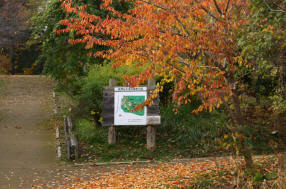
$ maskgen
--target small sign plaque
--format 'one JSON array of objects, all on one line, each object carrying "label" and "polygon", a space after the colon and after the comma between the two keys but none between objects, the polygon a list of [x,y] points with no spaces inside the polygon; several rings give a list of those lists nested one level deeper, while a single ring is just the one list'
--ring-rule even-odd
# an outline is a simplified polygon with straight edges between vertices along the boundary
[{"label": "small sign plaque", "polygon": [[126,87],[115,87],[114,90],[114,125],[147,125],[147,109],[145,106],[144,108],[137,111],[133,111],[136,107],[137,106],[145,102],[145,101],[147,97],[147,87],[136,87],[132,88]]},{"label": "small sign plaque", "polygon": [[136,87],[132,88],[128,87],[115,87],[114,90],[116,92],[138,92],[142,91],[143,92],[147,92],[147,87]]}]

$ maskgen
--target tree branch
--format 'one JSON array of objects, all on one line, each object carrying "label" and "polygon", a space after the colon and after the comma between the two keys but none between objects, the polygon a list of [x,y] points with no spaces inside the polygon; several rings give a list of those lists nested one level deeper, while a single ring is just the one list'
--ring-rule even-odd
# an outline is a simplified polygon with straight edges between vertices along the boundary
[{"label": "tree branch", "polygon": [[[202,5],[200,5],[200,8],[204,10],[207,14],[216,20],[219,21],[219,19],[215,16]],[[197,1],[199,0],[195,0],[196,3],[201,4]]]},{"label": "tree branch", "polygon": [[139,0],[147,4],[152,5],[158,8],[160,8],[164,10],[170,11],[171,10],[165,7],[159,6],[161,5],[154,4],[148,1],[143,0]]},{"label": "tree branch", "polygon": [[225,101],[224,97],[222,95],[221,99],[225,106],[227,110],[231,115],[232,119],[236,116],[234,116],[234,111],[230,108],[229,104]]},{"label": "tree branch", "polygon": [[228,11],[230,2],[230,0],[228,0],[228,1],[225,8],[224,14],[226,15]]},{"label": "tree branch", "polygon": [[278,4],[275,2],[272,3],[278,7],[278,8],[284,12],[286,12],[286,9],[282,7]]},{"label": "tree branch", "polygon": [[275,12],[281,12],[286,13],[286,10],[275,3],[272,4],[276,5],[279,9],[276,9],[276,10],[270,7],[270,5],[264,0],[263,0],[264,4],[268,7],[269,10]]},{"label": "tree branch", "polygon": [[203,6],[201,4],[201,8],[210,16],[216,20],[219,21],[219,19],[211,13]]},{"label": "tree branch", "polygon": [[213,0],[213,1],[218,12],[222,15],[223,15],[223,13],[219,7],[216,0]]},{"label": "tree branch", "polygon": [[178,22],[183,28],[188,35],[189,37],[190,35],[190,34],[185,25],[181,22],[177,16],[176,14],[175,17]]}]

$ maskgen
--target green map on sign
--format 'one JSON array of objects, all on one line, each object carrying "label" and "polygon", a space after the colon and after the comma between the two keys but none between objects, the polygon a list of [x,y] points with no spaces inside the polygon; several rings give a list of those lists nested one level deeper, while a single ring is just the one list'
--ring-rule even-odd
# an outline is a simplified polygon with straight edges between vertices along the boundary
[{"label": "green map on sign", "polygon": [[136,106],[140,105],[141,104],[145,101],[145,96],[123,96],[121,104],[121,108],[124,112],[128,113],[132,113],[137,115],[140,116],[144,116],[145,112],[144,113],[144,109],[137,111],[131,111],[136,108]]}]

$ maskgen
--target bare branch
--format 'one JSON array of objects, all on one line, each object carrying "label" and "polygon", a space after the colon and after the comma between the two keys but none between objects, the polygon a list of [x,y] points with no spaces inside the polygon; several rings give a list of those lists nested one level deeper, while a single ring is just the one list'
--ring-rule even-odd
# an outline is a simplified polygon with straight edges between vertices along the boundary
[{"label": "bare branch", "polygon": [[284,12],[286,12],[286,9],[282,7],[278,4],[275,2],[272,3],[278,7],[278,8]]},{"label": "bare branch", "polygon": [[228,0],[228,1],[225,8],[224,14],[226,15],[228,11],[230,3],[230,0]]},{"label": "bare branch", "polygon": [[286,13],[286,10],[280,6],[274,3],[273,4],[277,6],[279,9],[275,9],[271,8],[269,4],[264,0],[263,1],[266,6],[267,6],[270,11],[277,12],[281,12]]},{"label": "bare branch", "polygon": [[163,7],[159,5],[152,3],[148,1],[143,0],[139,0],[147,4],[152,5],[156,7],[161,9],[170,11],[171,10],[165,7]]},{"label": "bare branch", "polygon": [[178,15],[175,15],[176,19],[178,22],[183,28],[188,35],[189,37],[191,35],[189,31],[188,31],[186,27],[181,21],[182,20],[178,20],[180,19],[176,16]]},{"label": "bare branch", "polygon": [[219,19],[211,13],[210,14],[210,10],[209,12],[205,7],[201,5],[201,7],[207,14],[213,18],[218,21]]},{"label": "bare branch", "polygon": [[[191,67],[191,65],[184,60],[185,59],[179,56],[180,59],[179,62],[184,64],[185,65],[189,67]],[[206,66],[197,66],[200,68],[205,68],[216,69],[220,69],[218,67]]]},{"label": "bare branch", "polygon": [[[219,19],[215,16],[202,5],[200,5],[200,8],[204,10],[207,14],[216,20],[219,21]],[[197,1],[199,0],[195,0],[197,2],[195,3],[201,4]]]},{"label": "bare branch", "polygon": [[213,0],[214,3],[217,10],[220,14],[221,15],[223,15],[223,13],[219,7],[216,0]]},{"label": "bare branch", "polygon": [[234,116],[234,112],[230,107],[230,105],[226,102],[224,98],[222,97],[221,99],[225,106],[227,110],[231,115],[232,118],[236,116]]}]

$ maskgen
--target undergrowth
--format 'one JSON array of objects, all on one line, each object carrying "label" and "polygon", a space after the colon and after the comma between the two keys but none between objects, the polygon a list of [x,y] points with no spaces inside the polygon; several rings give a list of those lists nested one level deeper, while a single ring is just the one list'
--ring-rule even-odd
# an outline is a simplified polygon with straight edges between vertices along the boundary
[{"label": "undergrowth", "polygon": [[105,161],[143,160],[149,159],[160,160],[165,160],[177,158],[182,158],[201,157],[211,155],[225,154],[225,152],[219,149],[216,140],[228,132],[228,130],[225,126],[225,121],[218,112],[208,113],[196,115],[190,113],[190,106],[186,106],[176,115],[174,115],[172,107],[165,107],[161,108],[162,125],[156,127],[156,148],[153,152],[146,150],[146,127],[116,127],[117,137],[117,141],[115,145],[109,145],[107,142],[108,128],[95,125],[95,124],[92,120],[84,119],[80,119],[76,121],[76,133],[81,142],[83,151],[82,160]]},{"label": "undergrowth", "polygon": [[[108,128],[96,125],[92,119],[78,119],[76,122],[76,133],[81,143],[82,156],[81,161],[95,161],[99,162],[106,161],[123,161],[146,160],[168,160],[178,158],[187,158],[213,156],[229,155],[234,153],[232,146],[233,141],[230,130],[227,126],[228,123],[223,112],[218,111],[214,111],[210,113],[191,114],[192,108],[191,104],[180,107],[178,113],[174,114],[172,106],[161,107],[161,114],[162,124],[156,127],[156,148],[153,152],[146,150],[146,127],[116,127],[117,140],[115,145],[111,145],[107,143],[108,133]],[[254,134],[250,142],[254,153],[259,154],[266,154],[275,151],[272,147],[273,137],[267,133],[263,126],[253,129]],[[264,134],[258,138],[255,133]]]}]

